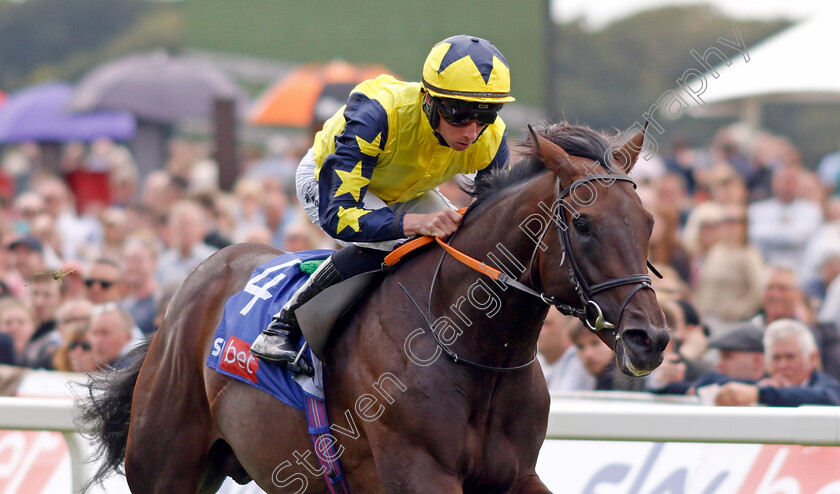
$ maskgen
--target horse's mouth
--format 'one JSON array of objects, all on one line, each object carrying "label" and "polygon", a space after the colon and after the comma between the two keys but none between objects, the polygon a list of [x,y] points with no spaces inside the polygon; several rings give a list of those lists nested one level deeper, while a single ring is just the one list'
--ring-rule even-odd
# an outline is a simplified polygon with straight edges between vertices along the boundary
[{"label": "horse's mouth", "polygon": [[625,351],[617,355],[617,362],[620,369],[624,374],[635,377],[642,377],[646,376],[652,372],[653,368],[649,369],[640,369],[635,367]]}]

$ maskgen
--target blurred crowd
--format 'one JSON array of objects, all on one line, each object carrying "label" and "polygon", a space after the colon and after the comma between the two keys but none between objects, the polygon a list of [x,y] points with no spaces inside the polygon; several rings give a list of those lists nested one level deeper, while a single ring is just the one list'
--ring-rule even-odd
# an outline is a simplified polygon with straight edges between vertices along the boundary
[{"label": "blurred crowd", "polygon": [[697,395],[705,402],[726,405],[763,404],[767,405],[840,404],[840,264],[840,152],[830,153],[818,163],[803,163],[795,145],[785,138],[736,126],[722,128],[707,147],[692,148],[679,139],[670,151],[651,158],[634,169],[643,203],[655,218],[648,256],[665,278],[653,282],[672,336],[663,364],[646,378],[629,378],[616,373],[611,352],[576,321],[551,311],[542,331],[539,351],[551,391],[614,389]]},{"label": "blurred crowd", "polygon": [[261,242],[289,251],[336,247],[332,240],[315,227],[301,212],[294,194],[294,175],[301,151],[288,140],[268,153],[250,153],[229,193],[218,189],[219,169],[211,159],[207,144],[175,138],[170,145],[168,162],[146,176],[140,176],[129,150],[105,139],[88,145],[74,144],[64,146],[61,170],[46,171],[41,164],[41,148],[27,144],[4,150],[0,175],[0,364],[67,371],[88,371],[127,364],[123,358],[131,346],[153,335],[159,326],[168,301],[191,270],[216,250],[238,242]]},{"label": "blurred crowd", "polygon": [[[840,404],[840,221],[840,153],[829,154],[818,163],[803,163],[795,145],[784,138],[733,126],[721,129],[709,144],[695,148],[678,139],[671,150],[651,157],[633,170],[643,203],[656,219],[648,255],[664,277],[653,282],[673,337],[662,366],[644,379],[616,374],[612,352],[576,320],[550,311],[540,338],[539,355],[551,391],[614,389],[697,395],[709,403],[789,405],[808,403]],[[107,140],[64,146],[61,170],[49,172],[41,166],[38,146],[26,144],[3,150],[0,177],[0,364],[68,371],[85,371],[124,365],[123,357],[131,346],[155,334],[169,300],[188,273],[211,253],[235,242],[261,242],[288,251],[338,247],[334,242],[305,218],[294,193],[294,172],[308,143],[283,140],[263,151],[248,151],[230,192],[218,188],[219,172],[208,144],[173,138],[167,164],[142,177],[128,149]],[[457,206],[470,202],[453,181],[441,188]]]}]

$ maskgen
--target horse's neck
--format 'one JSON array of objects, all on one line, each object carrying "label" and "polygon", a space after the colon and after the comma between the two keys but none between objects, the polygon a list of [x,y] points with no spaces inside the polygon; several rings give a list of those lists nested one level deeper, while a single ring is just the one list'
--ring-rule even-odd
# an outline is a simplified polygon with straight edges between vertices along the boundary
[{"label": "horse's neck", "polygon": [[[548,307],[538,298],[497,281],[464,265],[447,255],[441,265],[432,291],[431,310],[436,317],[448,317],[447,323],[453,324],[465,333],[453,347],[472,348],[474,355],[492,358],[493,353],[508,365],[519,363],[533,354],[539,332]],[[552,195],[549,188],[532,186],[525,191],[503,197],[466,217],[465,222],[452,241],[452,245],[467,254],[540,291],[535,285],[539,239],[528,234],[522,225],[536,210],[540,201],[550,208]]]}]

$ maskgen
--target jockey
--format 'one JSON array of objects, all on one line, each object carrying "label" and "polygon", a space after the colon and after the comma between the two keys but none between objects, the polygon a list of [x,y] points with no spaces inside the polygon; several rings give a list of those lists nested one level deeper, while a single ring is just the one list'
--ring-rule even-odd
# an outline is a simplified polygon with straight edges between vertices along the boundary
[{"label": "jockey", "polygon": [[[507,164],[509,153],[505,123],[497,115],[503,104],[511,101],[509,66],[500,51],[488,40],[459,34],[444,40],[433,47],[425,62],[420,83],[403,82],[385,74],[356,86],[343,107],[329,119],[315,137],[313,146],[301,161],[296,176],[297,195],[306,213],[313,222],[344,246],[329,257],[289,301],[251,346],[251,353],[264,360],[286,364],[295,360],[298,352],[295,343],[301,334],[293,311],[329,286],[355,275],[380,268],[386,254],[406,238],[416,235],[448,236],[458,229],[461,217],[436,187],[460,173],[484,173]],[[312,372],[301,358],[303,373]]]}]

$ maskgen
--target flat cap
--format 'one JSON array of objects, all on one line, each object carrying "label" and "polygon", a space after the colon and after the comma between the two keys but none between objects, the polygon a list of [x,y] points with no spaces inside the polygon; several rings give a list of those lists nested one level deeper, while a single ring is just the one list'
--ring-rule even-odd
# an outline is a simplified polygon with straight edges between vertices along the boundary
[{"label": "flat cap", "polygon": [[764,331],[756,325],[751,323],[742,323],[732,327],[721,334],[711,338],[708,343],[708,347],[726,351],[735,351],[759,353],[763,353],[764,349],[763,342]]}]

